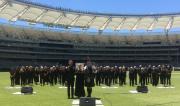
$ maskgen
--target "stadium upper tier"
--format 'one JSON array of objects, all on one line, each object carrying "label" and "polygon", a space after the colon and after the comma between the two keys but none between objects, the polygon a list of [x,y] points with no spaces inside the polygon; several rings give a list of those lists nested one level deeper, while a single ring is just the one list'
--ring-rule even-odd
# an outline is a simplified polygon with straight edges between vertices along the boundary
[{"label": "stadium upper tier", "polygon": [[164,14],[146,14],[142,15],[110,14],[86,12],[75,11],[70,9],[56,8],[39,4],[36,4],[28,1],[22,0],[0,0],[0,17],[8,19],[10,21],[24,20],[33,23],[41,23],[60,26],[63,28],[80,28],[85,29],[94,28],[100,31],[102,31],[106,29],[110,29],[115,31],[124,30],[128,30],[132,31],[139,30],[149,30],[160,29],[169,30],[172,28],[180,28],[180,13]]},{"label": "stadium upper tier", "polygon": [[52,30],[45,28],[38,29],[33,27],[25,26],[19,26],[12,24],[0,24],[0,37],[3,38],[5,37],[18,39],[21,40],[25,39],[43,41],[50,41],[74,43],[82,43],[82,45],[87,44],[87,45],[90,44],[101,44],[114,45],[112,46],[119,45],[146,45],[150,44],[156,45],[154,44],[161,45],[173,45],[180,44],[180,36],[179,32],[169,33],[169,36],[166,36],[162,33],[146,33],[140,33],[136,35],[133,36],[129,35],[129,36],[124,33],[124,35],[115,35],[117,34],[111,35],[101,35],[97,35],[99,36],[93,35],[97,33],[93,33],[73,32],[69,32],[65,30],[60,31]]}]

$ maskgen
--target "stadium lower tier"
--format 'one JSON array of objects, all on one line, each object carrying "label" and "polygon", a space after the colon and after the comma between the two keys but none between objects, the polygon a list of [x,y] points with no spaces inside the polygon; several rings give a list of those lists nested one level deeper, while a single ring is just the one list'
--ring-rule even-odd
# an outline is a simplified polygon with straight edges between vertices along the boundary
[{"label": "stadium lower tier", "polygon": [[3,69],[7,69],[21,65],[48,65],[46,66],[55,65],[66,64],[68,59],[72,59],[76,62],[85,62],[86,58],[90,57],[92,61],[99,65],[124,65],[131,66],[129,65],[152,64],[156,64],[154,65],[163,64],[170,64],[174,66],[178,66],[180,61],[179,58],[180,58],[179,53],[180,55],[180,45],[175,44],[175,45],[162,44],[130,45],[124,45],[102,44],[86,44],[67,42],[48,41],[24,40],[20,40],[13,38],[1,38],[0,41],[0,68]]}]

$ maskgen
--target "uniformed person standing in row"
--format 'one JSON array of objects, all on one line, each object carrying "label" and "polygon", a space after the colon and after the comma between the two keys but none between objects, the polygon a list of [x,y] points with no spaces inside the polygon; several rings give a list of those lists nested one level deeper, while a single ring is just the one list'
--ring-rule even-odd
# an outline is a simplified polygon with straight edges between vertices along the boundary
[{"label": "uniformed person standing in row", "polygon": [[101,71],[102,67],[98,67],[96,71],[96,86],[100,86],[101,84]]},{"label": "uniformed person standing in row", "polygon": [[135,85],[137,85],[138,73],[138,69],[135,65],[134,68],[134,77]]},{"label": "uniformed person standing in row", "polygon": [[75,69],[74,64],[72,60],[69,60],[68,63],[68,65],[66,69],[66,74],[67,88],[68,98],[69,100],[71,95],[71,98],[74,98],[74,88],[75,74]]},{"label": "uniformed person standing in row", "polygon": [[11,86],[15,86],[15,79],[16,69],[11,69],[10,72],[10,74]]},{"label": "uniformed person standing in row", "polygon": [[126,77],[127,69],[124,65],[122,68],[122,82],[125,86],[126,84]]},{"label": "uniformed person standing in row", "polygon": [[119,86],[123,86],[123,79],[122,75],[123,77],[122,67],[119,67],[119,77],[118,75],[119,79]]},{"label": "uniformed person standing in row", "polygon": [[140,72],[140,82],[141,86],[145,86],[146,84],[146,72],[145,67],[141,67]]},{"label": "uniformed person standing in row", "polygon": [[135,76],[135,72],[133,67],[130,67],[129,70],[129,79],[130,83],[129,81],[130,85],[130,86],[134,86]]},{"label": "uniformed person standing in row", "polygon": [[158,77],[159,79],[158,74],[158,68],[154,66],[152,68],[152,84],[153,86],[157,86],[158,82]]},{"label": "uniformed person standing in row", "polygon": [[39,81],[39,69],[40,71],[39,67],[36,66],[34,69],[34,71],[33,75],[34,73],[33,78],[36,85],[37,85]]},{"label": "uniformed person standing in row", "polygon": [[172,66],[168,65],[167,66],[167,85],[169,85],[170,87],[171,83],[171,76],[172,70]]}]

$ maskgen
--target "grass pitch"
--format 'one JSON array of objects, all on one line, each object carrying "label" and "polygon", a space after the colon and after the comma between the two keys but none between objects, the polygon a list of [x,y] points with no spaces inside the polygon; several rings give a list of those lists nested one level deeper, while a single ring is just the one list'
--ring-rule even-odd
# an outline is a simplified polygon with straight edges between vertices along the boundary
[{"label": "grass pitch", "polygon": [[[102,87],[97,87],[93,88],[93,92],[92,96],[95,97],[101,98],[102,102],[103,102],[104,106],[180,106],[180,72],[173,72],[172,79],[172,85],[176,88],[172,89],[160,89],[149,85],[149,90],[150,92],[146,94],[131,94],[130,95],[129,90],[134,90],[137,88],[135,87],[131,87],[128,85],[121,87],[117,86],[119,85],[113,85],[119,87],[116,89],[109,89],[111,88],[105,89],[100,88]],[[63,89],[57,88],[61,85],[51,86],[46,86],[42,87],[38,85],[39,86],[33,86],[35,92],[37,92],[36,94],[32,95],[13,95],[12,93],[20,91],[20,89],[8,89],[5,87],[9,87],[10,83],[9,77],[9,73],[5,72],[1,72],[0,75],[0,106],[71,106],[72,101],[71,99],[67,99],[67,94],[66,89]]]}]

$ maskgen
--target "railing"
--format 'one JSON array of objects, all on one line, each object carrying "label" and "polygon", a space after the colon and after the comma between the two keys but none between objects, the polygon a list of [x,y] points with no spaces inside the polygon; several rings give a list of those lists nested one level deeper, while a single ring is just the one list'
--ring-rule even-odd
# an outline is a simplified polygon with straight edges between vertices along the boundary
[{"label": "railing", "polygon": [[141,51],[139,52],[148,51],[157,51],[155,52],[162,51],[178,51],[179,49],[177,47],[173,48],[167,47],[169,46],[164,47],[162,46],[158,46],[158,48],[156,48],[156,46],[153,48],[145,47],[147,48],[135,48],[137,47],[130,48],[126,47],[120,48],[102,48],[104,47],[98,48],[88,48],[90,47],[83,48],[79,47],[81,48],[70,48],[54,47],[42,47],[31,45],[33,46],[29,45],[25,45],[27,44],[22,45],[16,44],[15,43],[11,44],[1,44],[0,42],[0,48],[2,49],[6,48],[5,49],[9,48],[7,49],[16,49],[30,51],[34,50],[43,51],[57,51],[55,52],[62,51],[72,51],[77,52],[75,51],[79,52],[83,51],[86,52],[120,52],[125,51],[123,52],[130,51],[135,51],[133,52],[137,51],[135,52]]},{"label": "railing", "polygon": [[[38,59],[47,60],[64,60],[62,59],[68,60],[70,58],[74,60],[85,60],[87,59],[83,56],[62,56],[50,57],[46,56],[42,57],[43,56],[38,56],[22,55],[21,56],[15,55],[8,55],[10,56],[4,55],[0,55],[1,60],[2,58],[9,59],[29,59],[34,60]],[[157,57],[115,57],[117,58],[107,56],[105,57],[91,57],[92,60],[104,60],[102,61],[109,60],[122,60],[120,61],[124,60],[128,60],[126,61],[133,60],[169,60],[172,58]]]},{"label": "railing", "polygon": [[24,54],[33,55],[37,55],[42,56],[40,55],[49,56],[53,56],[55,57],[59,55],[64,56],[62,55],[67,56],[109,56],[113,57],[116,56],[114,57],[121,56],[141,56],[139,57],[148,56],[171,56],[180,55],[179,52],[170,52],[172,53],[164,52],[139,52],[140,53],[132,52],[125,52],[127,53],[123,52],[119,53],[120,52],[108,53],[99,53],[95,52],[89,53],[86,52],[80,53],[79,52],[75,53],[71,52],[73,53],[67,52],[55,52],[49,51],[45,52],[37,51],[32,51],[16,50],[8,50],[0,49],[0,54],[3,55],[3,54],[6,55],[20,55]]}]

